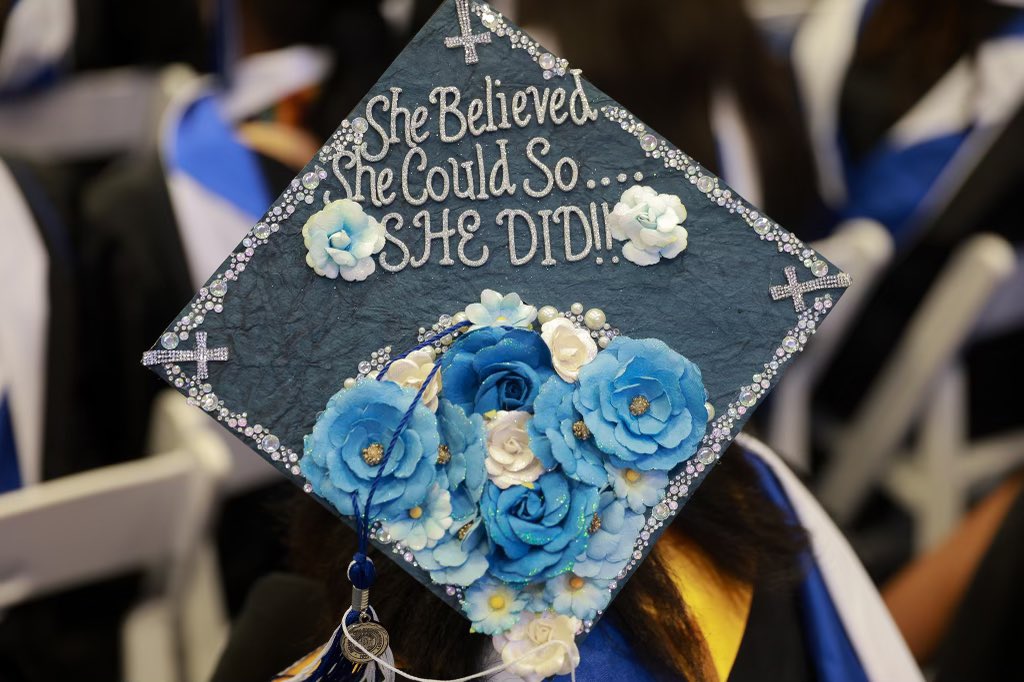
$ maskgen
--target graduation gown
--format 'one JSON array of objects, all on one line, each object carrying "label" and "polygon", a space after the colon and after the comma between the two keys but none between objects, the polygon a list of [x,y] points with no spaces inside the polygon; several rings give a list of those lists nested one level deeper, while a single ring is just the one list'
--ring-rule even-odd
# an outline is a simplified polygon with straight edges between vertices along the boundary
[{"label": "graduation gown", "polygon": [[[842,682],[857,680],[914,682],[923,678],[872,583],[841,534],[806,489],[773,452],[757,440],[741,435],[737,440],[751,458],[769,496],[808,531],[811,551],[800,557],[806,576],[795,589],[780,589],[776,586],[755,585],[743,633],[727,677],[730,682],[781,680],[788,682],[815,680]],[[290,576],[273,576],[258,585],[248,600],[214,676],[213,682],[267,682],[294,660],[303,659],[290,672],[294,681],[304,679],[300,672],[315,669],[316,656],[307,656],[311,640],[324,639],[320,626],[325,617],[323,587],[307,579]],[[581,661],[575,676],[581,682],[651,678],[643,662],[644,651],[632,651],[613,619],[603,618],[580,647]],[[508,673],[499,673],[487,679],[491,682],[518,682],[519,678]],[[480,663],[480,670],[501,663],[495,655]],[[282,637],[281,622],[289,622],[288,637]]]}]

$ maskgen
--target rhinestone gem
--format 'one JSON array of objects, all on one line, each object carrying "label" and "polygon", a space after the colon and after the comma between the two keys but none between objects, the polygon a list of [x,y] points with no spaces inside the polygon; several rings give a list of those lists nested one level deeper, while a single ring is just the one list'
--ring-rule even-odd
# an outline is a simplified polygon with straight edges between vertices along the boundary
[{"label": "rhinestone gem", "polygon": [[200,401],[201,408],[206,411],[213,411],[218,405],[218,399],[215,393],[209,393],[204,395]]},{"label": "rhinestone gem", "polygon": [[817,277],[821,277],[827,274],[828,270],[828,264],[820,260],[814,260],[811,264],[811,272]]},{"label": "rhinestone gem", "polygon": [[641,148],[645,151],[652,151],[657,148],[658,144],[658,140],[653,134],[647,134],[640,138],[640,142]]},{"label": "rhinestone gem", "polygon": [[745,407],[752,407],[756,402],[757,396],[754,392],[747,388],[745,388],[740,391],[738,400],[741,405]]},{"label": "rhinestone gem", "polygon": [[173,350],[178,346],[179,340],[177,335],[172,332],[166,332],[161,337],[161,346],[167,350]]},{"label": "rhinestone gem", "polygon": [[496,15],[492,13],[486,12],[481,16],[481,21],[487,28],[492,29],[497,26],[498,22]]},{"label": "rhinestone gem", "polygon": [[756,233],[760,235],[764,235],[769,232],[771,226],[770,221],[768,218],[761,216],[754,221],[753,228]]},{"label": "rhinestone gem", "polygon": [[358,117],[354,119],[352,124],[355,131],[361,134],[366,132],[368,129],[368,124],[366,120],[362,117]]},{"label": "rhinestone gem", "polygon": [[261,439],[261,446],[264,451],[272,453],[277,451],[280,447],[280,441],[278,437],[269,433]]},{"label": "rhinestone gem", "polygon": [[702,176],[697,179],[696,186],[701,192],[706,193],[712,190],[714,186],[714,182],[711,177],[707,176]]},{"label": "rhinestone gem", "polygon": [[556,68],[556,60],[553,54],[547,53],[543,53],[538,59],[538,63],[542,69],[548,70]]},{"label": "rhinestone gem", "polygon": [[319,186],[320,180],[318,176],[315,172],[311,171],[304,174],[302,178],[302,186],[308,190],[316,189]]},{"label": "rhinestone gem", "polygon": [[698,462],[704,465],[709,465],[715,460],[715,452],[710,447],[702,447],[697,452],[697,458]]},{"label": "rhinestone gem", "polygon": [[653,517],[659,521],[664,521],[669,517],[670,513],[669,506],[663,502],[654,506],[652,513]]},{"label": "rhinestone gem", "polygon": [[216,297],[222,297],[226,295],[227,289],[227,283],[220,279],[216,279],[211,282],[209,288],[211,294]]},{"label": "rhinestone gem", "polygon": [[782,346],[784,350],[788,353],[793,353],[799,350],[799,341],[795,337],[791,336],[785,336],[782,342]]},{"label": "rhinestone gem", "polygon": [[359,373],[363,374],[367,374],[371,371],[372,367],[369,361],[364,360],[359,363],[358,368]]}]

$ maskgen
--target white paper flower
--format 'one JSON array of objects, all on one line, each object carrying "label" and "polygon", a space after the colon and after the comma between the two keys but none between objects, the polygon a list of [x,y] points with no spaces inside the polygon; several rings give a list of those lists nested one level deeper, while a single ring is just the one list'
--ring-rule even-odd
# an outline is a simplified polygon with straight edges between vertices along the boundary
[{"label": "white paper flower", "polygon": [[[492,644],[500,654],[504,663],[508,664],[517,661],[508,669],[526,682],[537,682],[554,675],[567,675],[579,665],[580,657],[575,641],[575,635],[581,624],[577,618],[548,612],[542,613],[524,612],[516,625],[504,634],[492,638]],[[528,656],[528,652],[545,644],[544,648]]]},{"label": "white paper flower", "polygon": [[364,212],[359,204],[349,199],[341,199],[329,203],[321,210],[311,215],[302,228],[302,234],[307,251],[306,262],[318,275],[335,279],[340,275],[345,281],[363,281],[376,270],[373,255],[380,252],[385,244],[385,231],[382,225]]},{"label": "white paper flower", "polygon": [[527,327],[537,318],[537,307],[524,304],[519,295],[515,293],[504,295],[494,290],[486,289],[481,294],[481,302],[471,304],[464,310],[473,327],[492,326]]},{"label": "white paper flower", "polygon": [[608,224],[612,235],[616,240],[628,242],[623,246],[623,255],[627,260],[642,266],[653,265],[663,258],[670,259],[675,257],[687,247],[687,230],[681,225],[688,214],[679,197],[671,194],[660,194],[651,187],[635,185],[624,192],[609,217]]},{"label": "white paper flower", "polygon": [[588,330],[577,328],[565,317],[558,317],[543,324],[541,335],[543,340],[550,350],[554,369],[563,380],[569,383],[575,382],[580,369],[595,358],[598,352],[597,345]]},{"label": "white paper flower", "polygon": [[490,479],[498,488],[505,489],[515,485],[525,485],[533,483],[544,473],[544,467],[531,450],[527,426],[530,417],[529,413],[518,411],[511,412],[499,411],[487,422],[488,440],[488,455],[484,463]]},{"label": "white paper flower", "polygon": [[[435,363],[435,352],[429,347],[412,352],[404,358],[395,361],[388,369],[385,378],[403,387],[418,391],[429,375]],[[436,372],[422,394],[421,403],[435,413],[437,410],[441,388],[441,372]]]}]

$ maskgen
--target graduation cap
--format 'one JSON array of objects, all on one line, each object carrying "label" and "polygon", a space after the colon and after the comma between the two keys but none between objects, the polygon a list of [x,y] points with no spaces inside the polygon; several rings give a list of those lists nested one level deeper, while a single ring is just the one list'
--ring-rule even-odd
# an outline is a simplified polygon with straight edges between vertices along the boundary
[{"label": "graduation cap", "polygon": [[344,626],[304,675],[319,680],[346,659],[389,668],[386,634],[368,606],[374,568],[365,554],[371,543],[467,619],[467,627],[491,635],[506,665],[528,680],[571,672],[578,661],[576,641],[587,634],[849,284],[848,277],[587,81],[574,69],[482,2],[448,0],[213,275],[142,361],[356,529],[363,543],[348,572],[356,591]]}]

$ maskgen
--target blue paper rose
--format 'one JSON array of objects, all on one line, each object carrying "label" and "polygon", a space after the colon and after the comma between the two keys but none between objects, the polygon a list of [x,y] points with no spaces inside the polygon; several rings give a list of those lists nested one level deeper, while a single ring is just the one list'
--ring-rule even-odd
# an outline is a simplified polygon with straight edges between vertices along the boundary
[{"label": "blue paper rose", "polygon": [[481,505],[483,519],[493,547],[489,556],[491,576],[510,583],[524,583],[548,579],[571,569],[575,559],[586,547],[589,528],[598,503],[598,490],[567,478],[559,473],[549,473],[540,477],[531,487],[515,486],[502,490],[492,483],[486,484]]},{"label": "blue paper rose", "polygon": [[585,551],[579,555],[573,570],[577,576],[607,580],[614,579],[629,561],[637,538],[645,524],[644,516],[630,510],[624,500],[618,498],[614,492],[606,491],[601,494],[598,510],[590,528],[590,539]]},{"label": "blue paper rose", "polygon": [[604,455],[595,445],[590,432],[573,404],[574,386],[556,377],[552,377],[541,387],[534,405],[536,413],[529,426],[532,451],[547,469],[553,469],[558,463],[564,472],[569,477],[595,487],[602,488],[608,484],[609,479],[604,464]]},{"label": "blue paper rose", "polygon": [[449,530],[448,535],[435,546],[415,553],[416,558],[421,568],[429,572],[432,580],[437,584],[467,586],[471,585],[484,576],[488,567],[487,555],[489,547],[485,530],[479,518],[469,522],[453,525]]},{"label": "blue paper rose", "polygon": [[486,436],[482,416],[474,414],[468,417],[462,408],[442,399],[437,415],[441,444],[438,460],[438,482],[451,493],[452,517],[458,522],[475,514],[487,477],[484,465],[486,454]]},{"label": "blue paper rose", "polygon": [[[355,492],[362,508],[380,467],[384,453],[398,425],[414,399],[415,392],[390,382],[365,381],[333,395],[304,442],[304,455],[300,463],[301,470],[315,493],[327,500],[344,516],[354,515],[351,493]],[[440,441],[433,412],[418,404],[386,464],[373,499],[372,515],[382,521],[400,518],[425,500],[436,475],[435,465]]]},{"label": "blue paper rose", "polygon": [[699,367],[657,339],[635,339],[619,336],[593,361],[580,370],[578,388],[573,397],[575,407],[581,413],[599,448],[608,455],[608,459],[615,467],[642,470],[670,470],[693,455],[707,427],[706,394]]},{"label": "blue paper rose", "polygon": [[550,352],[539,334],[521,329],[501,327],[484,327],[465,335],[443,356],[441,368],[445,397],[469,414],[485,414],[492,411],[533,411],[533,403],[541,386],[553,373]]}]

